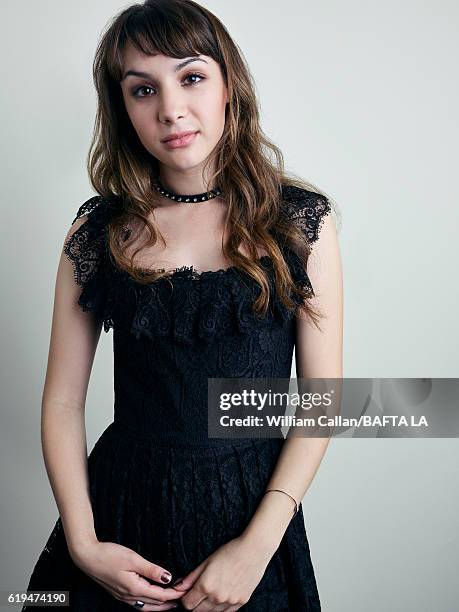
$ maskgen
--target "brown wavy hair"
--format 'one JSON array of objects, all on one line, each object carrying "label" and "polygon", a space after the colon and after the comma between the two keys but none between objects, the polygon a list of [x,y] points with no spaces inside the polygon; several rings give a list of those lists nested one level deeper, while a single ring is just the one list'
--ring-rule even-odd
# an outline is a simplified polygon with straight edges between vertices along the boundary
[{"label": "brown wavy hair", "polygon": [[[152,178],[159,173],[158,160],[145,149],[133,127],[125,107],[120,85],[123,67],[123,50],[128,42],[145,54],[163,54],[177,59],[199,54],[209,56],[219,64],[228,92],[224,131],[220,140],[205,163],[215,160],[216,172],[210,177],[207,189],[216,184],[222,189],[227,207],[225,228],[228,232],[228,244],[222,246],[224,256],[237,268],[247,273],[260,285],[261,291],[253,306],[255,312],[263,316],[269,304],[269,285],[267,276],[258,259],[257,245],[263,247],[273,262],[277,295],[288,308],[294,307],[288,292],[294,291],[303,298],[303,311],[317,324],[322,316],[308,303],[306,291],[294,284],[278,243],[279,237],[283,244],[293,245],[306,268],[310,250],[306,236],[293,222],[281,215],[281,185],[292,185],[324,195],[333,207],[332,199],[310,183],[285,172],[282,151],[262,132],[254,83],[243,55],[220,20],[209,11],[192,0],[148,0],[141,4],[134,4],[118,13],[108,24],[98,43],[93,65],[93,76],[98,99],[98,105],[93,136],[87,159],[87,168],[93,188],[103,197],[120,197],[123,203],[123,213],[109,224],[109,247],[116,264],[140,283],[149,283],[168,275],[167,271],[149,270],[134,266],[134,258],[141,248],[153,246],[156,242],[159,230],[149,216],[161,196],[152,186]],[[125,250],[136,236],[126,242],[128,222],[137,219],[142,229],[148,228],[149,237],[128,257]],[[249,257],[238,251],[241,244]],[[270,234],[275,227],[277,239]]]}]

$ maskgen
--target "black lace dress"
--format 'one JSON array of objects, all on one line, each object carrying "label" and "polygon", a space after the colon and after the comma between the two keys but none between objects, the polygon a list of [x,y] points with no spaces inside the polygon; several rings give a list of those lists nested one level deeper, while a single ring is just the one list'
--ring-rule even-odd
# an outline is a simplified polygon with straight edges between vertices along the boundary
[{"label": "black lace dress", "polygon": [[[74,220],[87,214],[86,222],[76,230],[65,245],[65,253],[73,263],[77,283],[82,287],[78,305],[102,319],[105,332],[113,328],[114,368],[114,420],[101,435],[88,457],[90,492],[98,540],[117,542],[133,549],[147,559],[168,569],[174,578],[186,575],[221,545],[240,534],[258,507],[284,442],[281,438],[216,439],[207,437],[207,377],[290,378],[294,345],[294,311],[288,309],[272,294],[269,311],[263,320],[254,316],[250,308],[259,288],[251,278],[233,267],[216,271],[197,272],[192,266],[176,269],[166,278],[144,286],[116,266],[108,247],[108,222],[121,210],[117,200],[95,196],[81,206]],[[321,610],[301,504],[249,602],[239,609],[246,612],[316,612]],[[120,602],[76,567],[69,554],[59,517],[29,579],[28,590],[70,590],[70,609],[80,612],[105,612],[127,610],[133,606]],[[292,216],[313,243],[317,238],[323,218],[331,209],[327,198],[296,187],[283,187],[285,211]],[[284,254],[296,283],[313,291],[310,282],[295,252],[284,247]],[[272,259],[264,255],[260,260],[273,280]]]}]

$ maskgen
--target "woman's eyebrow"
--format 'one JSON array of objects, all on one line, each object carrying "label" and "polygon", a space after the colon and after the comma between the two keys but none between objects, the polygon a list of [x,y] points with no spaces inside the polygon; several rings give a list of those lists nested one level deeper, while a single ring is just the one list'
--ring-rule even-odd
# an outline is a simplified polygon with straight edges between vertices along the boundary
[{"label": "woman's eyebrow", "polygon": [[[126,79],[129,76],[137,76],[137,77],[153,79],[153,76],[146,72],[131,70],[127,70],[124,74],[122,80]],[[186,61],[181,62],[174,67],[174,72],[178,71],[182,68],[191,63],[197,61],[201,61],[207,64],[207,61],[202,58],[193,57],[185,60]]]}]

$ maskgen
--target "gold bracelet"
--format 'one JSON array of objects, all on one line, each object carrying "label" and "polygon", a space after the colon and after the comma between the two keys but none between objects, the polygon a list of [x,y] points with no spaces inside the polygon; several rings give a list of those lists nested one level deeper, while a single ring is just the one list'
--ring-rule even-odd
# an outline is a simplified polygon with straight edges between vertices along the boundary
[{"label": "gold bracelet", "polygon": [[276,489],[268,489],[264,492],[266,493],[270,491],[276,491],[281,492],[287,495],[293,500],[295,504],[295,508],[293,516],[295,516],[298,511],[298,504],[294,497],[285,491],[284,490]]}]

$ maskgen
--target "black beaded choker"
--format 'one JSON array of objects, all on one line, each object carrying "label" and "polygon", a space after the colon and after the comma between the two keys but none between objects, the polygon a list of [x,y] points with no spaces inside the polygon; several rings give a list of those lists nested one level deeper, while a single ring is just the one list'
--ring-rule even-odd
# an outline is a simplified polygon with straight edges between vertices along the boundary
[{"label": "black beaded choker", "polygon": [[179,202],[198,202],[207,201],[219,196],[222,195],[222,191],[218,188],[213,189],[209,191],[200,194],[186,195],[180,195],[175,193],[168,190],[161,184],[160,180],[157,176],[153,181],[154,186],[159,193],[172,200]]}]

